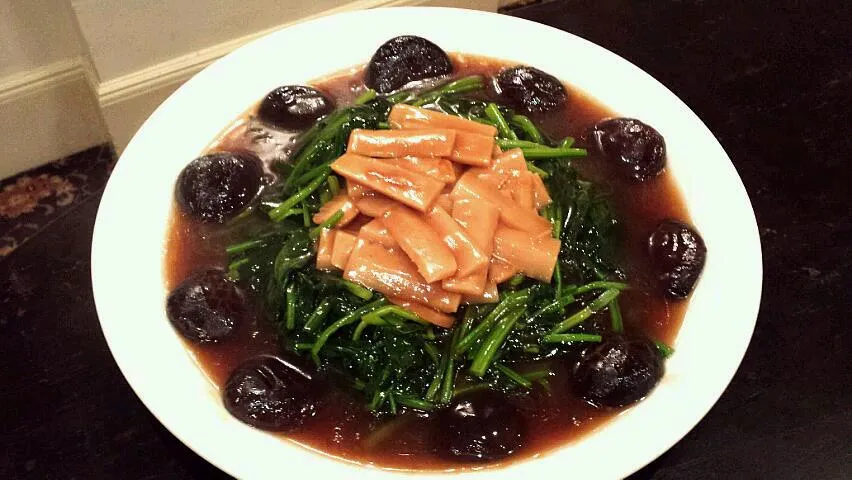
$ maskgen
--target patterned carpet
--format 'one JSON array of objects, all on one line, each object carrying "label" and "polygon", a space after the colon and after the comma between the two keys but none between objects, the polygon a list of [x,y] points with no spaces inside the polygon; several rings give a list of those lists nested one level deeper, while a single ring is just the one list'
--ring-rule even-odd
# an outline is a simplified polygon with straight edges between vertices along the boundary
[{"label": "patterned carpet", "polygon": [[7,256],[51,224],[74,210],[78,205],[102,191],[115,163],[115,153],[111,144],[103,144],[8,178],[0,180],[0,258]]}]

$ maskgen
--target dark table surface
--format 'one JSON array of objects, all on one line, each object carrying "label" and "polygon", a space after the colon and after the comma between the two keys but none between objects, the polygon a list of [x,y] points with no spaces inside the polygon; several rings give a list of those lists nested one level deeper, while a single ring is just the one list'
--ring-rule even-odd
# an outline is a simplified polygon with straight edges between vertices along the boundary
[{"label": "dark table surface", "polygon": [[[850,397],[850,330],[852,255],[852,22],[850,5],[843,1],[659,1],[598,0],[547,3],[513,10],[511,14],[548,24],[589,39],[625,57],[661,81],[687,103],[715,133],[737,167],[754,204],[764,251],[765,276],[762,305],[753,340],[733,382],[713,409],[681,442],[634,476],[643,478],[849,478],[852,474],[852,404]],[[221,474],[170,435],[138,401],[113,362],[97,323],[89,278],[91,233],[103,183],[109,172],[111,150],[97,148],[3,183],[0,199],[0,343],[0,478],[218,478]],[[34,204],[7,204],[16,198],[31,199]],[[721,298],[719,315],[726,314]]]}]

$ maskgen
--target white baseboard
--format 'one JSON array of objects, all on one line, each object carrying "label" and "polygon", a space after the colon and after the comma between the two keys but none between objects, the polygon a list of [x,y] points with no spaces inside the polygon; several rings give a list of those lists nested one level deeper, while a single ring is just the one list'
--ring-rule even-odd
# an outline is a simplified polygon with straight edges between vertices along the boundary
[{"label": "white baseboard", "polygon": [[109,136],[99,109],[97,97],[92,86],[93,74],[83,58],[75,58],[57,62],[40,68],[5,77],[0,79],[0,179],[9,176],[106,141]]},{"label": "white baseboard", "polygon": [[358,0],[339,7],[258,32],[211,46],[102,83],[98,91],[103,115],[117,151],[121,152],[136,131],[153,110],[183,83],[211,63],[246,43],[297,22],[312,18],[344,11],[372,8],[411,5],[450,6],[491,11],[496,11],[499,0]]}]

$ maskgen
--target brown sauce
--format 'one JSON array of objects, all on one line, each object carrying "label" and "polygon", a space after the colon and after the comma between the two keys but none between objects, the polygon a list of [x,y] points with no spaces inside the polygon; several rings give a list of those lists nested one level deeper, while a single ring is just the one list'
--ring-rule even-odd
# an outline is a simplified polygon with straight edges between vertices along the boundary
[{"label": "brown sauce", "polygon": [[[647,237],[660,221],[667,218],[689,219],[678,189],[667,172],[643,183],[635,183],[616,172],[612,166],[592,153],[573,162],[583,178],[604,187],[612,193],[611,201],[624,232],[623,246],[626,257],[625,269],[632,287],[621,296],[621,308],[627,327],[672,344],[685,311],[686,301],[669,301],[653,290],[646,258]],[[316,418],[299,431],[286,434],[287,438],[340,459],[388,468],[419,470],[470,468],[476,465],[451,462],[435,454],[430,448],[428,415],[407,413],[394,418],[376,418],[363,407],[363,399],[341,388],[333,392]],[[550,381],[550,394],[539,388],[532,393],[515,399],[530,433],[520,452],[505,460],[504,464],[542,454],[584,435],[620,411],[595,408],[572,395],[568,383],[569,376],[563,367]],[[197,223],[174,210],[168,235],[165,259],[167,288],[171,289],[195,270],[213,266],[224,267],[226,263],[224,249],[239,233]],[[246,358],[261,353],[276,353],[279,349],[274,327],[266,320],[256,320],[239,328],[234,337],[220,344],[199,346],[188,344],[200,366],[217,386],[222,386],[233,369]],[[569,96],[568,104],[561,112],[530,116],[544,131],[556,139],[569,135],[579,139],[597,120],[617,115],[593,99],[567,85]],[[250,120],[254,107],[239,119],[207,150],[249,149],[266,161],[287,154],[289,135],[261,130]],[[335,99],[339,107],[348,103],[363,89],[361,68],[311,83]],[[489,76],[507,65],[503,61],[451,53],[457,77],[475,74]]]}]

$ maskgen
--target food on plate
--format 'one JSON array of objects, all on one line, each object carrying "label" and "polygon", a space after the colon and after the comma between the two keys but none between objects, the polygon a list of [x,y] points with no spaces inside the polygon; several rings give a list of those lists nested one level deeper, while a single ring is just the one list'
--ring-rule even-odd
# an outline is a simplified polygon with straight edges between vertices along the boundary
[{"label": "food on plate", "polygon": [[528,112],[546,112],[559,108],[566,102],[567,94],[565,87],[558,79],[536,68],[524,66],[518,66],[502,70],[495,80],[495,87],[499,95],[512,105]]},{"label": "food on plate", "polygon": [[259,191],[263,174],[261,162],[255,155],[243,152],[215,152],[195,159],[183,169],[177,181],[175,197],[178,204],[184,212],[204,221],[221,223],[242,211],[254,198]]},{"label": "food on plate", "polygon": [[172,324],[185,338],[198,343],[216,342],[229,336],[240,322],[244,322],[251,313],[251,308],[244,294],[234,281],[228,278],[224,270],[210,269],[195,272],[172,290],[167,299],[166,306],[167,315]]},{"label": "food on plate", "polygon": [[608,336],[584,354],[574,371],[576,392],[585,399],[594,404],[609,407],[618,407],[631,404],[645,397],[654,387],[662,376],[664,368],[662,358],[653,342],[643,337],[632,338],[618,334]]},{"label": "food on plate", "polygon": [[706,257],[706,247],[701,236],[691,227],[679,221],[668,219],[661,222],[648,239],[649,253],[658,276],[660,286],[667,296],[678,298],[684,298],[690,294],[702,271]]},{"label": "food on plate", "polygon": [[660,132],[637,119],[621,118],[539,68],[443,50],[427,39],[403,35],[381,45],[366,66],[306,85],[279,86],[237,120],[212,146],[185,167],[178,179],[166,257],[169,319],[220,391],[226,411],[245,424],[277,433],[329,454],[382,467],[427,470],[497,465],[546,452],[588,431],[649,395],[661,379],[689,296],[699,280],[708,252],[666,170],[665,142]]},{"label": "food on plate", "polygon": [[231,375],[223,389],[223,397],[225,408],[234,416],[247,424],[267,430],[284,431],[296,428],[315,415],[321,398],[321,381],[305,367],[301,367],[296,360],[269,355],[262,355],[250,358],[238,366]]},{"label": "food on plate", "polygon": [[439,47],[427,39],[416,36],[407,35],[393,38],[380,46],[375,52],[367,66],[364,81],[366,86],[382,94],[388,93],[406,86],[412,82],[445,76],[451,74],[454,66],[446,53]]},{"label": "food on plate", "polygon": [[289,130],[297,130],[309,127],[318,119],[334,110],[335,105],[333,101],[322,92],[307,86],[290,85],[277,88],[268,94],[263,100],[258,108],[257,116],[260,120],[278,128]]},{"label": "food on plate", "polygon": [[663,137],[652,127],[636,119],[624,118],[611,118],[600,122],[594,126],[592,133],[595,145],[606,158],[615,163],[621,165],[626,174],[639,181],[643,181],[660,174],[665,166],[666,147]]}]

